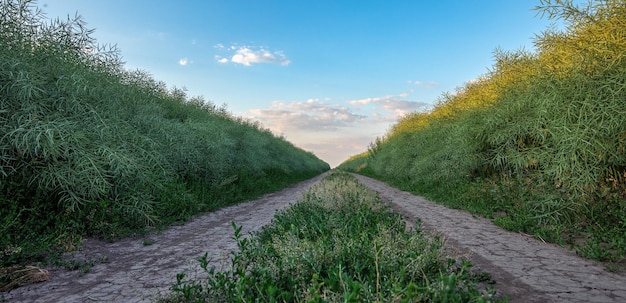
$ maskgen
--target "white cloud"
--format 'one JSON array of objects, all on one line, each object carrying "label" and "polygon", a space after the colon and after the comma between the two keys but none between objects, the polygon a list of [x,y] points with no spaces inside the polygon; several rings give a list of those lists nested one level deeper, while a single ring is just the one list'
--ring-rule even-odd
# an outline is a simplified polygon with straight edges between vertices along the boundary
[{"label": "white cloud", "polygon": [[[402,93],[397,95],[389,95],[381,97],[374,97],[348,101],[348,103],[357,107],[358,108],[369,105],[374,107],[375,111],[370,115],[380,121],[386,121],[390,122],[398,120],[396,119],[411,112],[419,110],[425,110],[432,105],[427,102],[403,100],[410,95],[407,93]],[[378,112],[378,110],[384,111],[385,113]]]},{"label": "white cloud", "polygon": [[430,88],[438,87],[440,84],[440,83],[433,81],[408,81],[409,83],[414,85],[419,86]]},{"label": "white cloud", "polygon": [[310,99],[305,101],[288,103],[280,102],[273,102],[269,109],[253,109],[249,111],[253,116],[249,118],[260,121],[275,133],[279,134],[288,131],[302,130],[319,131],[334,131],[342,127],[350,125],[367,117],[351,112],[348,108],[342,106],[326,104],[318,99]]},{"label": "white cloud", "polygon": [[183,57],[185,58],[182,58],[178,61],[179,65],[184,66],[188,65],[190,62],[187,57]]},{"label": "white cloud", "polygon": [[390,112],[394,112],[398,117],[403,116],[409,113],[417,110],[422,109],[430,105],[423,102],[414,101],[400,100],[386,100],[380,104],[384,109]]},{"label": "white cloud", "polygon": [[411,96],[407,93],[386,96],[366,98],[349,101],[344,105],[332,103],[331,99],[311,99],[295,102],[287,102],[275,101],[268,108],[250,110],[242,115],[250,120],[257,121],[277,135],[283,135],[288,140],[306,150],[310,150],[334,167],[351,156],[366,150],[368,144],[378,136],[383,136],[389,126],[397,121],[398,117],[410,112],[427,108],[430,104],[422,102],[406,100]]},{"label": "white cloud", "polygon": [[404,98],[408,96],[408,94],[406,93],[400,93],[402,94],[394,95],[389,95],[381,97],[377,97],[367,98],[349,101],[347,102],[350,104],[359,106],[360,105],[366,105],[372,103],[379,103],[383,102],[387,100],[392,100],[398,98]]},{"label": "white cloud", "polygon": [[215,48],[222,50],[234,51],[234,55],[230,56],[230,60],[222,56],[216,56],[217,61],[221,63],[231,62],[247,66],[251,66],[254,63],[277,63],[284,66],[288,66],[291,62],[282,51],[278,51],[270,52],[268,49],[245,46],[240,47],[236,46],[225,47],[221,44],[217,44]]}]

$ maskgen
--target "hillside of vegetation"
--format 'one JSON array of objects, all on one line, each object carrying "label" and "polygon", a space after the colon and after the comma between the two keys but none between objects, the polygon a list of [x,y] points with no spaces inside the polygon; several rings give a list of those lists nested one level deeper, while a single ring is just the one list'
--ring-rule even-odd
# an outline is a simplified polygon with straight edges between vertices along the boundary
[{"label": "hillside of vegetation", "polygon": [[117,238],[187,220],[193,215],[274,191],[327,170],[330,166],[309,152],[303,151],[257,124],[232,116],[226,110],[198,97],[188,97],[182,89],[168,89],[164,83],[154,80],[147,72],[125,70],[118,51],[114,47],[98,45],[80,17],[66,20],[47,20],[31,1],[0,0],[0,267],[16,263],[45,259],[54,253],[73,249],[84,236]]},{"label": "hillside of vegetation", "polygon": [[442,95],[432,111],[413,113],[400,119],[385,136],[371,143],[369,150],[344,162],[339,168],[372,176],[454,207],[463,208],[494,219],[495,223],[509,229],[532,234],[544,240],[573,245],[583,256],[623,265],[626,248],[626,0],[593,1],[588,5],[578,6],[564,0],[542,0],[537,9],[538,15],[565,22],[564,30],[548,29],[535,37],[536,52],[495,50],[495,63],[485,75],[458,88],[455,92]]}]

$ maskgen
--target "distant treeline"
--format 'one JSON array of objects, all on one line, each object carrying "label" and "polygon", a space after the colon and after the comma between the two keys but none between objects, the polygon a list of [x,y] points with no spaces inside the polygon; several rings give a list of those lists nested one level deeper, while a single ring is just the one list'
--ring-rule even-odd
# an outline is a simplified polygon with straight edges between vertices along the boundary
[{"label": "distant treeline", "polygon": [[424,192],[447,201],[453,205],[496,217],[495,222],[515,230],[520,230],[557,241],[572,241],[572,231],[592,234],[585,249],[608,252],[597,259],[615,258],[623,260],[626,240],[626,0],[593,1],[583,7],[564,0],[542,0],[536,11],[542,16],[563,21],[565,27],[562,31],[551,28],[537,35],[534,41],[536,52],[495,50],[495,63],[485,75],[467,83],[454,92],[443,94],[432,111],[412,113],[400,119],[387,134],[371,143],[369,150],[344,162],[340,168],[372,175],[408,189]]},{"label": "distant treeline", "polygon": [[145,71],[125,70],[119,51],[114,47],[97,44],[82,18],[48,21],[31,1],[0,0],[0,260],[0,266],[46,256],[51,248],[69,249],[86,234],[112,238],[127,235],[151,227],[162,227],[196,214],[276,190],[329,169],[329,165],[310,153],[296,147],[257,124],[231,115],[226,110],[198,97],[188,97],[183,89],[168,89],[164,83],[155,80]]}]

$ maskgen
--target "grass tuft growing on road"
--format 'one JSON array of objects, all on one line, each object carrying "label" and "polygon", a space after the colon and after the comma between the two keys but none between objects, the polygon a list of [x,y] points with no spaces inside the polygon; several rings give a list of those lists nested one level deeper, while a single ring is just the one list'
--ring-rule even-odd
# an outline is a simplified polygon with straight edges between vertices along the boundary
[{"label": "grass tuft growing on road", "polygon": [[306,192],[300,201],[277,214],[272,223],[248,238],[241,235],[241,228],[233,222],[239,251],[232,254],[231,262],[224,271],[208,267],[209,261],[206,256],[200,259],[200,265],[208,275],[207,280],[195,281],[186,280],[184,274],[179,274],[171,295],[160,302],[492,302],[494,294],[491,290],[481,292],[476,285],[489,275],[472,273],[470,262],[451,259],[444,253],[442,240],[429,238],[418,229],[412,230],[407,229],[401,215],[393,212],[381,202],[379,197],[347,173],[334,172]]}]

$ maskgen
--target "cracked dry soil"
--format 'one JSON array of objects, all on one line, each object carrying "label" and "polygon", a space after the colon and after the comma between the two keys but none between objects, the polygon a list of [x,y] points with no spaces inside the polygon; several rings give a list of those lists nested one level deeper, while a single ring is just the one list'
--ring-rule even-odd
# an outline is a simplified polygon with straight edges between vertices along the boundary
[{"label": "cracked dry soil", "polygon": [[384,183],[364,176],[354,175],[365,185],[379,194],[382,199],[391,203],[392,209],[402,214],[408,222],[414,222],[419,217],[422,221],[422,228],[444,238],[449,246],[466,254],[476,267],[490,274],[496,282],[495,289],[500,293],[509,294],[510,302],[626,302],[626,276],[607,272],[604,267],[592,261],[581,258],[564,248],[553,244],[545,243],[531,237],[501,229],[485,218],[477,218],[467,212],[448,208],[407,192],[391,187]]},{"label": "cracked dry soil", "polygon": [[[18,288],[4,294],[4,299],[10,302],[148,302],[169,291],[177,273],[184,272],[191,278],[201,278],[197,258],[207,253],[213,264],[219,268],[227,262],[230,252],[237,248],[233,238],[232,220],[243,227],[243,234],[258,230],[263,226],[271,222],[275,212],[297,201],[305,190],[323,178],[323,174],[276,193],[266,195],[256,200],[223,209],[200,216],[182,226],[176,226],[147,238],[155,242],[150,245],[144,245],[145,238],[130,238],[111,243],[90,239],[85,240],[77,258],[96,260],[106,258],[107,262],[95,265],[88,273],[81,275],[77,272],[51,268],[49,281]],[[603,267],[591,261],[580,258],[563,248],[516,233],[505,231],[483,218],[476,218],[466,212],[447,208],[406,192],[401,191],[376,180],[356,175],[359,180],[376,192],[410,223],[420,217],[423,229],[443,237],[449,247],[471,259],[477,268],[490,273],[496,283],[494,287],[500,293],[510,294],[511,302],[626,302],[626,277],[605,271]]]}]

